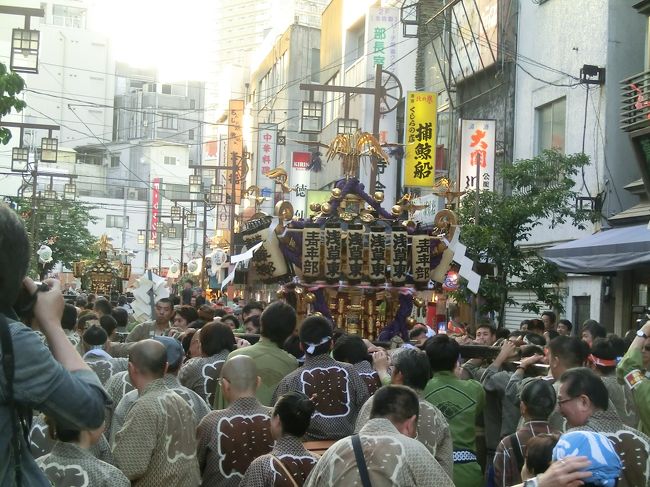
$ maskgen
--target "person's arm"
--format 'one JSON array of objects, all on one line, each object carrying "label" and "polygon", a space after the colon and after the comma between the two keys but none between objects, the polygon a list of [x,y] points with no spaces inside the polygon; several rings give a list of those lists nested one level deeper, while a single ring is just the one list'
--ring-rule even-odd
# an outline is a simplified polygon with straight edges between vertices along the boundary
[{"label": "person's arm", "polygon": [[216,424],[215,417],[215,411],[207,415],[201,420],[197,429],[197,457],[201,474],[203,474],[206,466],[208,450],[208,444]]},{"label": "person's arm", "polygon": [[483,359],[477,358],[467,360],[461,367],[460,370],[460,378],[463,380],[475,379],[475,375],[483,362]]},{"label": "person's arm", "polygon": [[373,367],[379,376],[382,385],[390,385],[391,381],[391,377],[389,371],[389,364],[388,355],[386,351],[382,348],[372,352]]},{"label": "person's arm", "polygon": [[[110,402],[96,375],[83,361],[65,335],[58,322],[53,316],[58,316],[62,313],[61,296],[58,282],[47,281],[51,287],[50,291],[40,293],[35,307],[35,318],[53,340],[49,340],[55,355],[45,346],[34,332],[22,324],[11,324],[11,332],[14,351],[15,370],[14,383],[14,396],[18,403],[39,410],[72,428],[83,429],[95,429],[102,425],[105,415],[105,408]],[[26,284],[30,290],[33,283],[30,279]],[[54,358],[60,356],[60,362]]]},{"label": "person's arm", "polygon": [[438,438],[436,444],[436,450],[434,456],[440,465],[450,478],[453,478],[453,440],[447,421],[441,413],[440,424],[444,419],[444,424],[435,425],[438,432]]},{"label": "person's arm", "polygon": [[127,415],[124,425],[115,435],[115,440],[112,451],[117,467],[132,481],[142,477],[148,469],[156,445],[158,429],[156,414],[138,400]]},{"label": "person's arm", "polygon": [[91,371],[89,366],[85,363],[65,334],[61,326],[61,318],[65,304],[61,290],[60,282],[52,279],[43,282],[51,288],[47,292],[37,292],[37,285],[29,278],[25,278],[23,284],[30,294],[36,293],[37,298],[34,308],[34,317],[41,331],[45,335],[51,352],[55,359],[68,371],[85,370]]},{"label": "person's arm", "polygon": [[[642,349],[647,338],[636,336],[625,355],[617,367],[617,374],[619,379],[623,380],[625,387],[631,390],[641,424],[641,429],[644,433],[650,431],[650,382],[643,373]],[[641,327],[640,331],[650,337],[650,319]]]},{"label": "person's arm", "polygon": [[591,476],[591,472],[585,470],[589,467],[590,463],[587,457],[569,456],[560,461],[553,462],[546,472],[536,477],[537,483],[536,487],[578,487],[584,485],[583,481]]}]

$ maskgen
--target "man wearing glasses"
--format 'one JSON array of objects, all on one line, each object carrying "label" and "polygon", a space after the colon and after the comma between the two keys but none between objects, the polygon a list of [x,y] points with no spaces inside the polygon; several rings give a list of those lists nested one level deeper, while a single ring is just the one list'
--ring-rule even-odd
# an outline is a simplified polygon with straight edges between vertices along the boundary
[{"label": "man wearing glasses", "polygon": [[637,336],[632,343],[624,357],[617,367],[617,374],[632,391],[637,408],[637,412],[640,419],[640,430],[646,434],[650,433],[650,381],[646,375],[648,367],[648,360],[650,356],[650,319],[637,332]]}]

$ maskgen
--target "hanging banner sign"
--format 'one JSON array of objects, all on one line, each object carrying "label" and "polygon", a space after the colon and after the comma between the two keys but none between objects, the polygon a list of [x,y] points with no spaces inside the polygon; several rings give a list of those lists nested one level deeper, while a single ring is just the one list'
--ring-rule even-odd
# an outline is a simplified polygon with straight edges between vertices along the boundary
[{"label": "hanging banner sign", "polygon": [[338,282],[340,280],[341,268],[342,233],[339,223],[327,223],[325,229],[325,278],[328,283]]},{"label": "hanging banner sign", "polygon": [[157,230],[159,218],[160,204],[160,190],[161,178],[154,178],[152,182],[152,195],[151,202],[152,200],[151,217],[151,241],[157,242],[158,235]]},{"label": "hanging banner sign", "polygon": [[217,204],[216,215],[217,218],[216,227],[217,230],[230,230],[230,225],[232,206],[230,205],[225,205]]},{"label": "hanging banner sign", "polygon": [[384,282],[386,278],[386,235],[384,227],[380,226],[372,227],[369,235],[370,241],[369,249],[370,253],[369,258],[369,277],[371,284],[376,285]]},{"label": "hanging banner sign", "polygon": [[228,192],[232,191],[234,177],[234,203],[239,204],[241,200],[242,191],[245,175],[243,155],[243,128],[244,100],[230,100],[229,104],[227,157],[227,165],[232,166],[236,166],[236,171],[227,171],[227,188]]},{"label": "hanging banner sign", "polygon": [[308,283],[318,279],[320,275],[321,247],[321,232],[320,225],[316,223],[305,223],[305,227],[303,231],[302,250],[303,277]]},{"label": "hanging banner sign", "polygon": [[275,205],[272,197],[274,189],[274,182],[267,178],[266,175],[269,171],[277,167],[277,124],[259,124],[258,137],[258,146],[257,155],[258,159],[257,170],[257,185],[260,190],[260,196],[269,198],[261,204],[263,210],[268,212]]},{"label": "hanging banner sign", "polygon": [[408,234],[402,225],[396,225],[392,227],[391,242],[391,281],[394,286],[398,286],[403,285],[406,279],[408,264]]},{"label": "hanging banner sign", "polygon": [[418,288],[426,287],[430,279],[430,259],[431,255],[430,242],[431,238],[427,235],[414,235],[412,238],[412,250],[411,254],[412,260],[411,264],[413,280]]},{"label": "hanging banner sign", "polygon": [[496,120],[460,120],[460,139],[459,184],[460,191],[476,190],[478,185],[481,191],[494,191],[494,183],[495,152],[496,136]]},{"label": "hanging banner sign", "polygon": [[430,92],[408,92],[407,96],[406,119],[406,130],[405,139],[406,143],[405,160],[405,185],[409,187],[429,187],[433,186],[435,174],[436,138],[437,104],[437,94]]},{"label": "hanging banner sign", "polygon": [[346,243],[347,258],[345,271],[345,276],[351,284],[357,284],[361,281],[363,266],[363,252],[364,230],[362,224],[349,224],[348,227]]}]

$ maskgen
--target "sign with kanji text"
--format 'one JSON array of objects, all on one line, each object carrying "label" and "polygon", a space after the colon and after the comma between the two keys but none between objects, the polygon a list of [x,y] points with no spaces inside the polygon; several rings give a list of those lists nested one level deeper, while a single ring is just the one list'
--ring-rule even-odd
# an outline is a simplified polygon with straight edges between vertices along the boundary
[{"label": "sign with kanji text", "polygon": [[495,152],[496,136],[496,120],[461,120],[460,138],[459,187],[461,191],[477,190],[477,174],[479,178],[478,185],[481,191],[494,191],[494,183]]},{"label": "sign with kanji text", "polygon": [[218,204],[216,210],[216,220],[217,218],[216,227],[217,230],[230,230],[231,224],[231,217],[232,205],[226,205]]},{"label": "sign with kanji text", "polygon": [[436,138],[437,100],[436,94],[431,92],[408,92],[407,96],[406,119],[406,130],[405,139],[406,143],[405,158],[405,187],[433,187],[435,172]]},{"label": "sign with kanji text", "polygon": [[244,163],[243,159],[244,153],[243,130],[244,100],[229,100],[228,122],[227,165],[236,167],[236,171],[228,171],[227,174],[229,193],[233,186],[233,182],[232,178],[234,178],[234,203],[239,204],[241,197],[245,176]]},{"label": "sign with kanji text", "polygon": [[266,177],[266,174],[277,166],[277,124],[272,124],[259,124],[258,136],[257,155],[258,160],[257,169],[257,185],[260,190],[260,195],[269,198],[261,204],[261,209],[268,212],[273,208],[274,202],[271,196],[274,190],[275,185],[273,181]]}]

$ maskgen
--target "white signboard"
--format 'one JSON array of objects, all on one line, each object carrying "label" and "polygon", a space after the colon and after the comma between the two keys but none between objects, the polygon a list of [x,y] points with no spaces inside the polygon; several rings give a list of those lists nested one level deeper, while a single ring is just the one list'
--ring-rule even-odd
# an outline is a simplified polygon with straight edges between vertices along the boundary
[{"label": "white signboard", "polygon": [[460,138],[459,187],[461,191],[475,190],[477,186],[477,174],[479,178],[478,185],[481,191],[494,191],[494,178],[496,131],[496,120],[461,120]]},{"label": "white signboard", "polygon": [[417,206],[426,206],[426,208],[415,211],[412,218],[415,222],[419,222],[423,224],[433,224],[435,216],[438,211],[438,205],[440,198],[440,196],[433,194],[421,196],[412,200],[412,203]]},{"label": "white signboard", "polygon": [[216,210],[216,228],[219,230],[230,230],[230,223],[231,225],[230,217],[232,209],[232,205],[226,205],[218,204]]},{"label": "white signboard", "polygon": [[257,155],[258,159],[257,170],[257,185],[260,190],[260,196],[267,198],[261,206],[262,211],[268,211],[273,208],[274,203],[273,198],[274,182],[269,179],[266,174],[277,166],[277,124],[260,124],[258,135],[258,148]]}]

